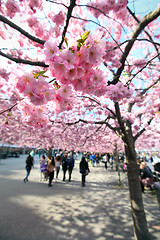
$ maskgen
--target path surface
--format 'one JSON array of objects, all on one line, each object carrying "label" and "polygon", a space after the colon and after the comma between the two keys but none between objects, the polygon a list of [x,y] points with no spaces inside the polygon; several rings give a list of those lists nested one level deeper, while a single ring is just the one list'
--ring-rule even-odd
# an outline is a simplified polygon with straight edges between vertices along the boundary
[{"label": "path surface", "polygon": [[[30,175],[29,182],[25,183],[23,181],[26,173],[24,167],[26,155],[22,155],[18,158],[11,158],[5,159],[0,161],[0,240],[7,240],[73,240],[110,240],[114,239],[123,240],[133,240],[132,221],[130,210],[129,194],[127,185],[126,174],[121,173],[123,185],[120,189],[117,185],[118,180],[117,173],[109,169],[106,171],[103,166],[90,168],[91,172],[87,177],[86,187],[82,189],[80,181],[81,177],[78,168],[79,161],[76,161],[75,167],[72,176],[72,182],[62,182],[62,171],[60,171],[58,182],[53,182],[53,186],[49,188],[46,182],[40,182],[39,163],[39,158],[37,154],[35,157],[35,166]],[[160,239],[160,231],[154,227],[160,225],[159,219],[160,213],[156,197],[154,193],[147,192],[143,195],[146,214],[149,226],[149,230],[152,234],[154,239]]]}]

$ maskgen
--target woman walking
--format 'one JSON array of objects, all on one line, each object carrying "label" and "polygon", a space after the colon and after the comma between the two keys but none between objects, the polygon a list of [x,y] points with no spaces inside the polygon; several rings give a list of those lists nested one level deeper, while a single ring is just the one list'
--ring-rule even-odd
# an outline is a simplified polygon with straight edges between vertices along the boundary
[{"label": "woman walking", "polygon": [[49,173],[49,182],[48,186],[51,187],[52,185],[52,181],[54,177],[55,164],[54,157],[50,155],[49,154],[47,161],[47,169]]},{"label": "woman walking", "polygon": [[82,158],[79,165],[80,171],[80,172],[82,175],[82,180],[81,181],[82,187],[85,187],[85,184],[86,176],[86,174],[87,176],[90,171],[89,166],[88,168],[88,163],[85,158],[86,157],[82,157]]},{"label": "woman walking", "polygon": [[42,174],[45,180],[47,180],[47,164],[45,155],[42,155],[42,158],[40,160],[40,170],[41,176],[40,177],[40,181],[42,181]]},{"label": "woman walking", "polygon": [[58,180],[59,171],[60,171],[61,160],[61,156],[59,155],[57,155],[55,160],[56,174],[56,180]]},{"label": "woman walking", "polygon": [[32,152],[31,152],[26,159],[26,168],[25,166],[27,173],[25,179],[24,177],[24,182],[28,181],[28,178],[29,176],[34,163],[34,159],[33,156],[34,156]]}]

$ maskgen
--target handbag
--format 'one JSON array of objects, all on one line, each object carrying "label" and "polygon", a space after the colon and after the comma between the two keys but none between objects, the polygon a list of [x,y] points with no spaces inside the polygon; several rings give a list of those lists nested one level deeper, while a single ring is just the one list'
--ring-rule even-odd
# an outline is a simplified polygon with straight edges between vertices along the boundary
[{"label": "handbag", "polygon": [[89,173],[89,171],[87,170],[85,170],[85,175],[88,175]]},{"label": "handbag", "polygon": [[48,168],[46,174],[47,172],[47,176],[51,175],[50,174],[50,170],[49,172]]}]

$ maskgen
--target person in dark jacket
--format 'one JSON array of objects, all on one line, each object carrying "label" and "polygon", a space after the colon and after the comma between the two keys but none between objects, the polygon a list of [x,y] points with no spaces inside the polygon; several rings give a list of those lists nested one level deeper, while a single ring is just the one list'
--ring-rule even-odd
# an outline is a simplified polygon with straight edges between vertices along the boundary
[{"label": "person in dark jacket", "polygon": [[148,188],[152,190],[153,178],[153,174],[149,167],[147,166],[146,162],[142,161],[140,164],[140,173],[139,171],[140,176],[139,178],[140,180],[142,192],[144,192],[144,189],[148,189]]},{"label": "person in dark jacket", "polygon": [[82,157],[82,158],[79,165],[80,173],[82,174],[82,178],[81,183],[82,187],[85,187],[85,184],[86,176],[86,174],[87,176],[90,171],[89,166],[88,168],[88,163],[85,158],[86,157]]},{"label": "person in dark jacket", "polygon": [[74,167],[74,163],[75,163],[74,159],[71,153],[69,155],[68,153],[67,160],[67,169],[69,173],[69,183],[71,180],[71,175]]},{"label": "person in dark jacket", "polygon": [[48,186],[51,187],[52,186],[52,182],[54,177],[55,166],[55,162],[54,155],[53,157],[50,153],[47,160],[47,169],[49,173],[49,181]]},{"label": "person in dark jacket", "polygon": [[67,164],[67,153],[64,153],[62,156],[61,160],[63,175],[63,180],[64,182],[66,178]]},{"label": "person in dark jacket", "polygon": [[26,159],[26,166],[25,166],[27,173],[25,179],[24,177],[24,182],[28,181],[28,176],[29,176],[34,163],[34,159],[32,155],[31,156],[31,152]]}]

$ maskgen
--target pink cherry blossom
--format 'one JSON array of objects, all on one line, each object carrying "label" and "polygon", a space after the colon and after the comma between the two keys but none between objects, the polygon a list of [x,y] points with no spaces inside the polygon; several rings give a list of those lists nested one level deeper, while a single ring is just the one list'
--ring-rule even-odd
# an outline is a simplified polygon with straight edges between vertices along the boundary
[{"label": "pink cherry blossom", "polygon": [[53,16],[52,19],[52,20],[57,26],[62,25],[64,24],[65,16],[63,12],[61,10],[58,14]]},{"label": "pink cherry blossom", "polygon": [[74,80],[73,85],[74,89],[77,91],[84,91],[86,86],[87,86],[87,84],[85,78],[86,77],[80,77],[82,78],[78,78]]},{"label": "pink cherry blossom", "polygon": [[73,68],[75,64],[77,61],[77,57],[76,53],[73,53],[72,50],[66,49],[65,49],[61,52],[60,52],[59,56],[63,59],[67,61],[71,68]]},{"label": "pink cherry blossom", "polygon": [[15,2],[17,1],[11,0],[7,0],[6,5],[5,3],[6,10],[6,14],[12,18],[14,17],[16,13],[20,11],[20,9],[18,5],[19,4]]},{"label": "pink cherry blossom", "polygon": [[54,43],[51,38],[50,40],[47,41],[44,45],[44,53],[46,57],[46,60],[49,60],[56,56],[57,53],[58,55],[59,51],[59,50],[55,41]]}]

